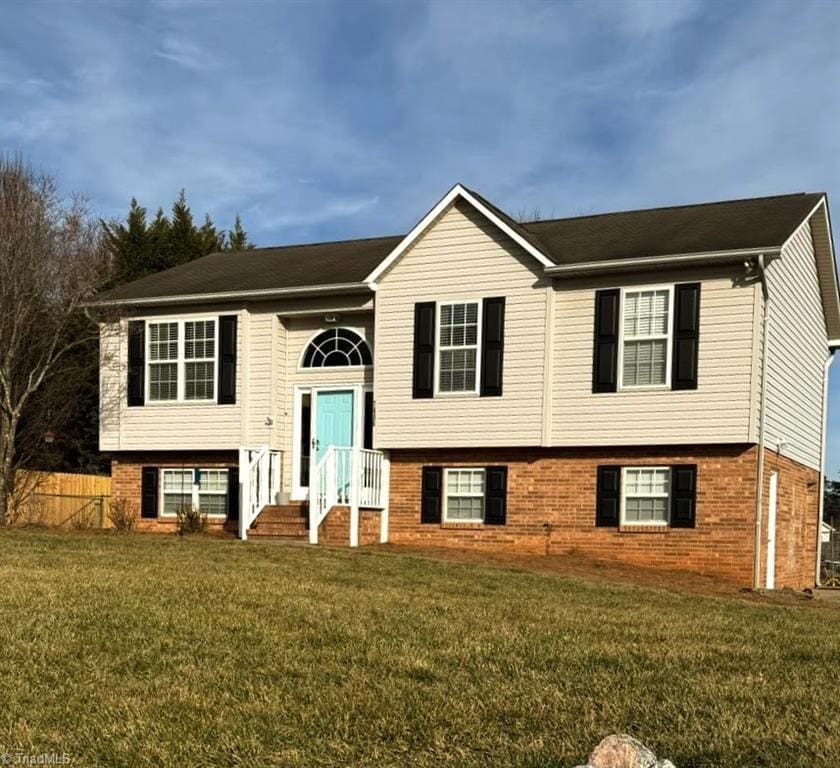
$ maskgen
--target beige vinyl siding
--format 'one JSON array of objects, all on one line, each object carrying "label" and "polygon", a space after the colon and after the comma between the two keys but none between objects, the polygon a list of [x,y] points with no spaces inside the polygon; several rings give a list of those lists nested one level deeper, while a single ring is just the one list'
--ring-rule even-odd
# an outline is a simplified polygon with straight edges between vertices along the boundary
[{"label": "beige vinyl siding", "polygon": [[247,359],[243,359],[241,363],[248,366],[247,430],[243,437],[243,444],[251,446],[268,445],[271,439],[272,427],[268,422],[272,415],[272,369],[278,332],[278,321],[276,315],[269,313],[251,313],[249,319],[249,335],[250,341]]},{"label": "beige vinyl siding", "polygon": [[822,404],[824,364],[828,354],[828,344],[810,226],[806,222],[783,249],[781,259],[775,261],[766,269],[771,306],[768,346],[765,439],[769,448],[778,449],[787,457],[813,468],[819,468],[822,425]]},{"label": "beige vinyl siding", "polygon": [[343,313],[340,320],[335,326],[326,324],[322,315],[303,317],[282,318],[285,332],[285,350],[284,359],[285,381],[280,385],[279,394],[283,404],[283,414],[281,420],[285,426],[282,446],[284,453],[283,490],[289,493],[292,489],[293,452],[297,452],[298,446],[294,445],[294,390],[296,386],[349,386],[361,385],[373,386],[373,373],[371,368],[352,367],[330,368],[299,368],[301,359],[305,348],[315,335],[331,327],[340,327],[352,329],[364,337],[373,351],[374,347],[374,322],[372,313]]},{"label": "beige vinyl siding", "polygon": [[[554,304],[555,309],[554,372],[552,387],[552,442],[557,446],[745,442],[751,439],[750,408],[752,396],[755,286],[739,287],[732,281],[739,276],[734,271],[730,274],[690,273],[615,277],[571,283],[557,282]],[[698,390],[672,391],[668,388],[592,394],[592,380],[595,291],[601,288],[671,285],[699,280],[701,284]]]},{"label": "beige vinyl siding", "polygon": [[[237,403],[232,405],[158,404],[130,407],[126,405],[128,342],[127,337],[128,319],[122,319],[117,323],[101,325],[101,346],[100,449],[104,451],[151,450],[237,449],[240,444],[242,409],[242,354],[237,365]],[[236,313],[216,308],[205,311],[197,310],[181,314],[166,312],[144,315],[143,319],[154,322],[155,318],[201,318]],[[239,319],[237,326],[237,347],[241,351],[243,339],[243,313],[238,313]]]},{"label": "beige vinyl siding", "polygon": [[[375,447],[384,448],[540,445],[542,436],[544,363],[547,292],[538,262],[467,204],[452,205],[381,278],[376,297],[375,399],[376,403]],[[475,300],[497,296],[506,297],[503,396],[482,398],[477,395],[439,395],[431,399],[412,399],[414,306],[416,302]]]}]

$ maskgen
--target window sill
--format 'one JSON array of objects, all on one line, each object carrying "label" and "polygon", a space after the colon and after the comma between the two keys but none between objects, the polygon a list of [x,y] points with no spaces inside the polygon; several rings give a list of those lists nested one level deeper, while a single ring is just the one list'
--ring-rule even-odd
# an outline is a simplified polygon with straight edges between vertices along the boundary
[{"label": "window sill", "polygon": [[[207,514],[205,516],[208,521],[213,521],[217,522],[227,520],[227,514]],[[176,515],[161,513],[158,517],[159,521],[172,522],[177,522],[178,518]]]},{"label": "window sill", "polygon": [[457,522],[452,521],[448,522],[442,522],[440,527],[444,529],[453,530],[470,530],[481,529],[485,527],[485,523],[482,521],[465,521]]},{"label": "window sill", "polygon": [[433,399],[441,398],[450,399],[456,399],[475,398],[480,397],[480,392],[436,392]]},{"label": "window sill", "polygon": [[214,400],[183,400],[181,401],[146,401],[144,405],[147,407],[163,407],[165,408],[181,406],[205,406],[228,405],[235,405],[233,404],[220,404]]},{"label": "window sill", "polygon": [[669,533],[671,529],[670,525],[664,524],[651,524],[647,525],[641,524],[619,524],[619,533],[636,533],[659,534],[664,534]]}]

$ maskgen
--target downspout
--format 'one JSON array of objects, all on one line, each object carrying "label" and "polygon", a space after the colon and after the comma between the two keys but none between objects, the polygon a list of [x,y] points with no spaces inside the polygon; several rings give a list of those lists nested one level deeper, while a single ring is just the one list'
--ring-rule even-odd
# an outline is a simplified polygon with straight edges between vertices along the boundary
[{"label": "downspout", "polygon": [[830,348],[829,354],[824,365],[824,374],[822,408],[822,425],[820,459],[819,497],[818,502],[818,516],[816,529],[815,586],[821,586],[821,529],[824,513],[826,435],[827,431],[827,409],[828,389],[829,369],[834,359],[835,348]]},{"label": "downspout", "polygon": [[762,340],[761,383],[759,397],[758,450],[756,480],[754,536],[753,589],[757,590],[761,588],[761,528],[763,484],[764,473],[765,423],[767,379],[767,358],[771,303],[766,277],[767,265],[764,254],[759,254],[755,263],[757,267],[761,284],[764,308],[762,324]]}]

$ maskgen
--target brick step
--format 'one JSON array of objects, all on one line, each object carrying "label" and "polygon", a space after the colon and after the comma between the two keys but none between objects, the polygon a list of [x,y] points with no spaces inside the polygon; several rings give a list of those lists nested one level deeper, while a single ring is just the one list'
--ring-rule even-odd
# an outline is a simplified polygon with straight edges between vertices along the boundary
[{"label": "brick step", "polygon": [[285,518],[281,517],[262,518],[260,515],[254,522],[251,527],[254,528],[263,528],[271,526],[279,526],[291,529],[306,529],[308,522],[306,519],[289,517]]},{"label": "brick step", "polygon": [[274,524],[265,524],[249,529],[248,534],[248,538],[277,538],[304,539],[309,535],[303,526],[297,527]]},{"label": "brick step", "polygon": [[258,516],[256,520],[306,520],[308,513],[308,505],[301,503],[296,504],[278,505],[271,505],[264,507]]}]

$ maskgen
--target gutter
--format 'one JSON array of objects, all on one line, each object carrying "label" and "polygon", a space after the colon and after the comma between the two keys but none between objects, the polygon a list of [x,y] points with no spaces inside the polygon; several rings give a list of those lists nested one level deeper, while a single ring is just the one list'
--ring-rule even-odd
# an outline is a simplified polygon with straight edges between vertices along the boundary
[{"label": "gutter", "polygon": [[545,274],[561,277],[593,272],[603,272],[613,270],[648,268],[702,264],[715,264],[735,262],[758,257],[768,257],[775,258],[781,256],[781,248],[777,246],[773,247],[671,254],[656,256],[616,259],[550,266],[544,269]]},{"label": "gutter", "polygon": [[836,341],[829,341],[829,355],[824,364],[824,374],[822,408],[822,426],[821,439],[819,493],[818,506],[818,517],[816,530],[815,586],[821,587],[821,546],[822,542],[821,529],[823,520],[825,499],[825,465],[827,422],[827,408],[828,390],[829,368],[833,362],[836,345]]},{"label": "gutter", "polygon": [[193,294],[118,299],[104,299],[87,302],[84,306],[95,307],[162,305],[250,299],[257,300],[336,293],[372,292],[374,288],[371,284],[355,282],[336,284],[274,289],[260,289]]}]

